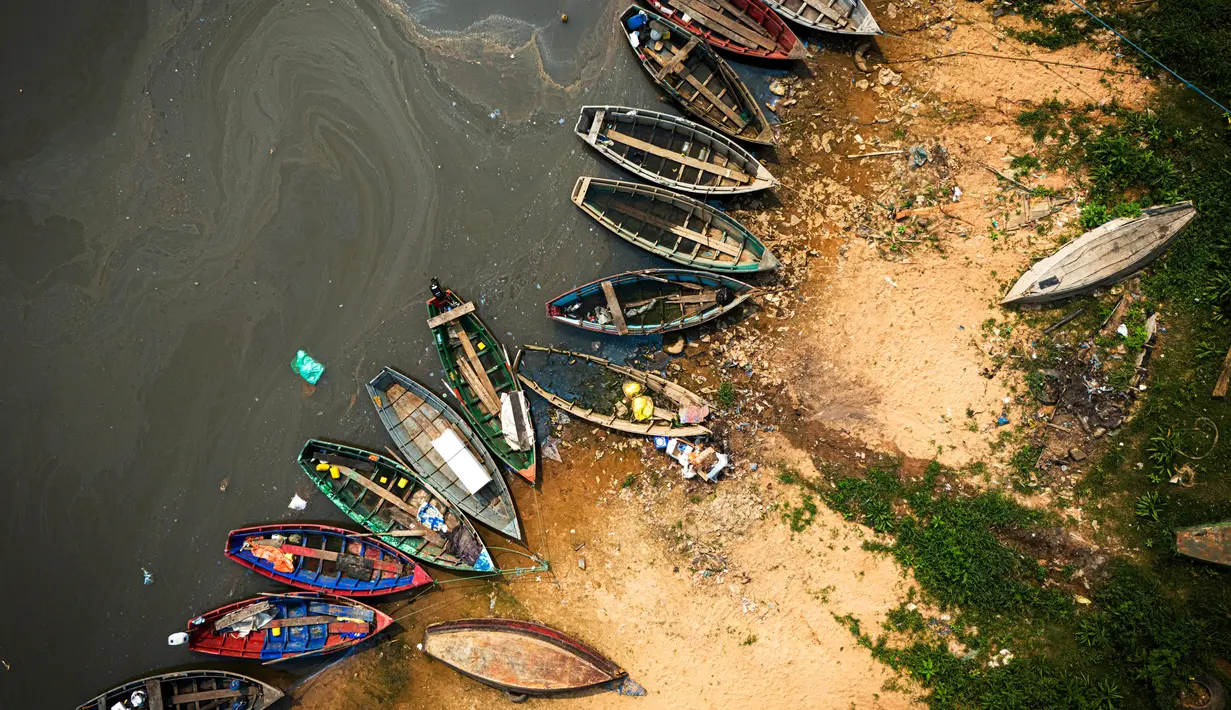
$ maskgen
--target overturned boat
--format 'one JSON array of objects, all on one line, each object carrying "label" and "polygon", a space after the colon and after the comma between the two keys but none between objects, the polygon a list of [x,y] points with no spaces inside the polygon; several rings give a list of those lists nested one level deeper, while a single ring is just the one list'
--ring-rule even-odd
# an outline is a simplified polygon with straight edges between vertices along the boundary
[{"label": "overturned boat", "polygon": [[1140,216],[1115,219],[1087,232],[1037,263],[1024,273],[1001,301],[1002,306],[1053,301],[1086,293],[1099,287],[1112,284],[1138,271],[1159,257],[1197,214],[1191,202],[1185,201],[1169,205],[1147,208]]},{"label": "overturned boat", "polygon": [[1231,566],[1231,520],[1218,523],[1213,523],[1176,530],[1176,543],[1179,554],[1220,565]]}]

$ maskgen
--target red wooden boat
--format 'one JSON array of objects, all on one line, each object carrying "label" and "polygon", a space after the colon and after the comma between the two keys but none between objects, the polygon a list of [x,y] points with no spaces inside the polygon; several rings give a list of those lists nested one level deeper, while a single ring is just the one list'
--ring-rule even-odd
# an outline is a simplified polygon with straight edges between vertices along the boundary
[{"label": "red wooden boat", "polygon": [[230,531],[224,552],[228,558],[268,578],[305,590],[350,597],[364,597],[399,593],[432,583],[430,575],[408,555],[374,537],[331,526],[301,523],[257,526]]},{"label": "red wooden boat", "polygon": [[654,9],[694,34],[701,36],[711,46],[744,56],[772,60],[803,60],[807,55],[806,46],[778,14],[773,11],[763,0],[647,0]]},{"label": "red wooden boat", "polygon": [[225,606],[193,619],[188,626],[190,650],[227,657],[273,662],[343,650],[371,637],[388,627],[393,622],[391,617],[357,600],[308,592],[296,592],[285,594],[268,594]]},{"label": "red wooden boat", "polygon": [[459,620],[433,624],[425,629],[424,652],[466,676],[514,695],[547,695],[589,688],[626,678],[628,674],[616,664],[585,644],[551,628],[530,622],[492,618]]}]

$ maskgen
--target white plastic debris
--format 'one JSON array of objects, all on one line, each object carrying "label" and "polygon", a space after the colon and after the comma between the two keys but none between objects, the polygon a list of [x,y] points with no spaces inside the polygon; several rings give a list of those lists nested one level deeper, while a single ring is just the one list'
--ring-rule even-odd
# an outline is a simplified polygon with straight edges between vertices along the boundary
[{"label": "white plastic debris", "polygon": [[1128,337],[1129,334],[1128,329],[1126,324],[1121,323],[1118,327],[1116,332],[1123,337]]},{"label": "white plastic debris", "polygon": [[289,509],[300,511],[305,510],[307,502],[296,493],[288,505]]}]

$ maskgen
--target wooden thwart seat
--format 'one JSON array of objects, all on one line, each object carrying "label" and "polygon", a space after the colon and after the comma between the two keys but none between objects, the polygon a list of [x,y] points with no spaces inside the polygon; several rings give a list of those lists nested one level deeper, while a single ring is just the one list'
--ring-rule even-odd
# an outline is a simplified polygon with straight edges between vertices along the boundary
[{"label": "wooden thwart seat", "polygon": [[679,69],[687,59],[692,50],[699,44],[700,40],[697,36],[692,36],[688,42],[679,50],[673,53],[669,60],[664,60],[662,56],[647,46],[647,52],[652,54],[662,65],[656,79],[660,81],[669,74]]},{"label": "wooden thwart seat", "polygon": [[471,302],[467,302],[457,307],[439,314],[428,319],[428,324],[429,328],[436,328],[456,320],[465,315],[475,312],[475,305]]},{"label": "wooden thwart seat", "polygon": [[610,281],[602,281],[601,287],[607,302],[608,307],[611,312],[613,320],[620,334],[626,334],[628,330],[620,303],[615,293],[613,285]]},{"label": "wooden thwart seat", "polygon": [[690,230],[670,222],[662,218],[634,207],[618,202],[612,202],[604,206],[616,211],[695,242],[713,250],[734,257],[738,257],[742,251],[741,247],[696,231]]},{"label": "wooden thwart seat", "polygon": [[620,143],[675,162],[720,176],[750,184],[754,178],[737,170],[724,167],[686,155],[677,153],[667,149],[623,133],[612,128],[605,134],[609,138]]},{"label": "wooden thwart seat", "polygon": [[724,32],[727,36],[748,46],[772,51],[778,46],[769,38],[763,28],[733,19],[723,14],[721,9],[728,9],[737,17],[742,18],[744,13],[724,2],[711,3],[704,0],[673,0],[680,6],[696,17],[699,23]]}]

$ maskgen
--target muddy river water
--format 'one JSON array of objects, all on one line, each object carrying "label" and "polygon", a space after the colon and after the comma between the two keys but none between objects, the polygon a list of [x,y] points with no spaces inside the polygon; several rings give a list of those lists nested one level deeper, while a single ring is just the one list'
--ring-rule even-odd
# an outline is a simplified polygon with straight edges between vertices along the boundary
[{"label": "muddy river water", "polygon": [[[595,228],[567,200],[578,174],[614,175],[572,135],[577,107],[584,102],[662,106],[611,25],[619,6],[592,0],[325,0],[210,2],[183,0],[23,0],[6,4],[0,34],[0,364],[0,446],[6,453],[0,509],[0,607],[0,708],[64,708],[127,678],[202,661],[165,643],[193,614],[272,587],[221,556],[226,531],[242,525],[291,519],[343,519],[322,497],[301,514],[286,509],[292,495],[313,490],[293,460],[305,437],[328,437],[378,447],[386,443],[361,385],[387,363],[436,384],[440,366],[428,342],[423,302],[432,275],[479,303],[489,325],[507,342],[587,343],[543,318],[546,298],[603,274],[650,265],[650,259]],[[288,365],[297,348],[305,348],[329,367],[316,392],[308,396]]]}]

